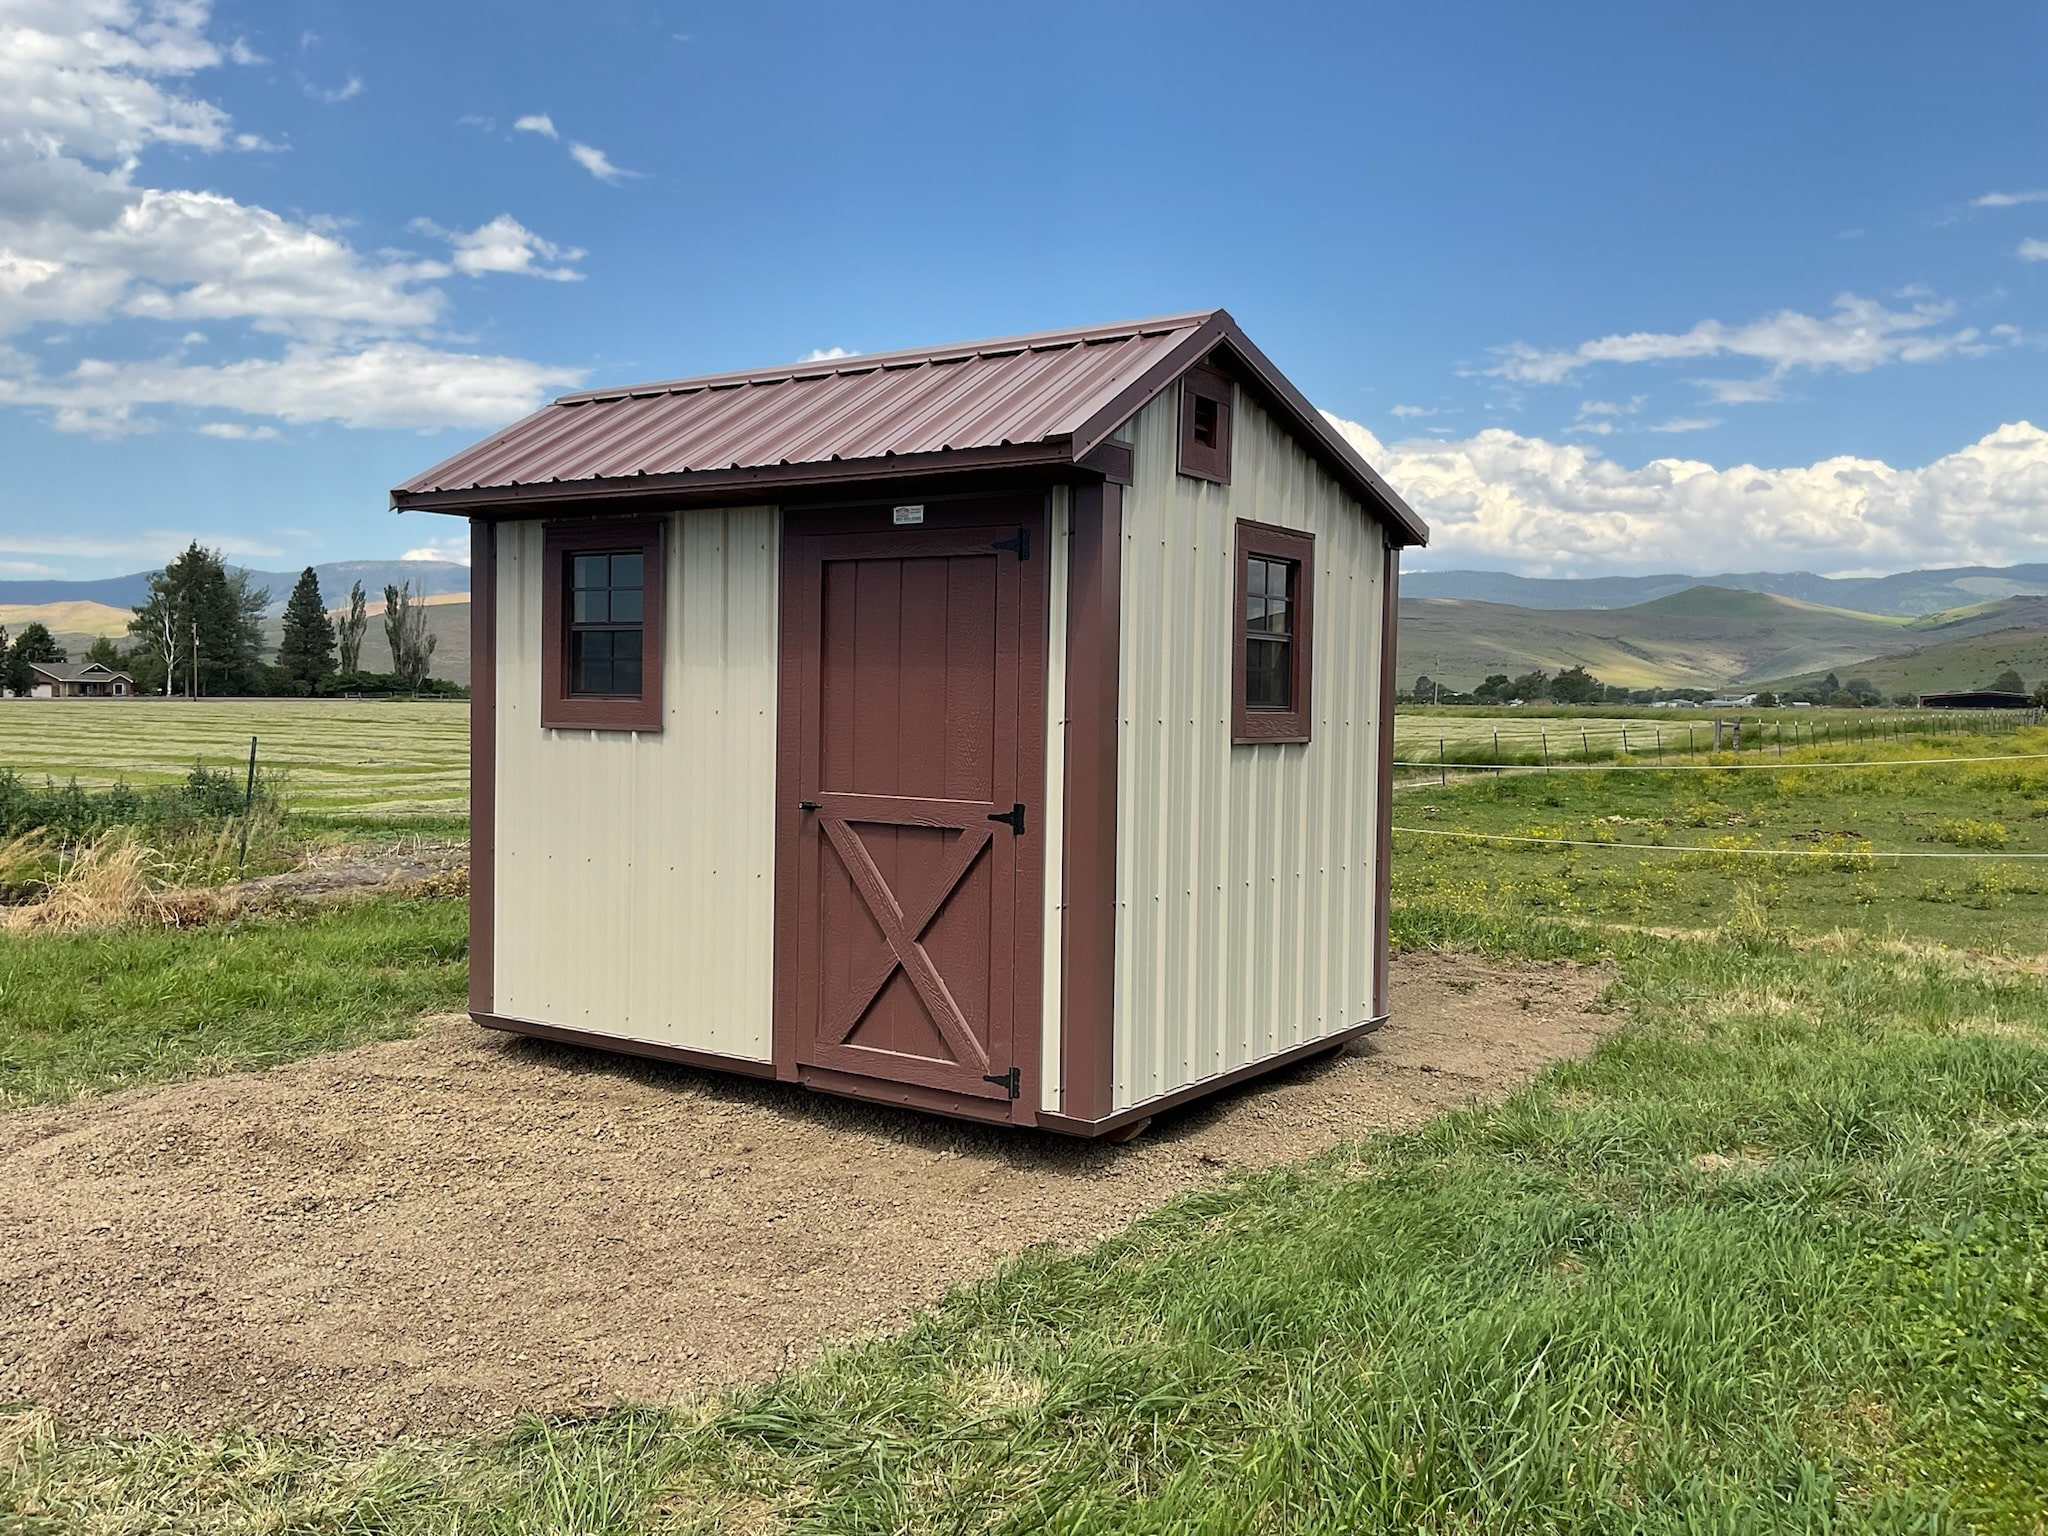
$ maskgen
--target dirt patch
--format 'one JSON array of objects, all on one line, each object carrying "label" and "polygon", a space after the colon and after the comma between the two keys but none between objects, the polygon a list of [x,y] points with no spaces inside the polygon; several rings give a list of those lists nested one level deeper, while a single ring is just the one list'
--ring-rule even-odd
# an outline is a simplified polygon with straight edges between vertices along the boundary
[{"label": "dirt patch", "polygon": [[483,1428],[521,1410],[572,1411],[768,1376],[835,1338],[882,1328],[1031,1244],[1085,1245],[1185,1191],[1244,1167],[1298,1159],[1378,1130],[1412,1126],[1468,1099],[1496,1099],[1556,1058],[1587,1052],[1614,1020],[1587,1011],[1605,976],[1570,964],[1489,967],[1464,958],[1422,955],[1396,961],[1392,1024],[1347,1052],[1161,1120],[1125,1147],[998,1131],[815,1096],[801,1090],[491,1034],[452,1018],[423,1035],[274,1069],[0,1116],[0,1401],[33,1400],[81,1429],[207,1431],[235,1421],[361,1437]]}]

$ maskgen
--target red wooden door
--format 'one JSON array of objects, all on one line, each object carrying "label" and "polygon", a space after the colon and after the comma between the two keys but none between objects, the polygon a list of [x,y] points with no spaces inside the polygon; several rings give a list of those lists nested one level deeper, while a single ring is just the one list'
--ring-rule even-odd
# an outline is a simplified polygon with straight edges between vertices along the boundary
[{"label": "red wooden door", "polygon": [[786,535],[783,550],[782,859],[782,935],[779,1036],[801,1075],[838,1074],[927,1090],[924,1102],[1018,1099],[1036,1076],[1038,881],[1036,794],[1043,737],[1043,565],[1029,560],[1039,521],[1034,500],[1027,521],[974,522],[976,515],[1020,511],[1017,503],[951,512],[948,526]]}]

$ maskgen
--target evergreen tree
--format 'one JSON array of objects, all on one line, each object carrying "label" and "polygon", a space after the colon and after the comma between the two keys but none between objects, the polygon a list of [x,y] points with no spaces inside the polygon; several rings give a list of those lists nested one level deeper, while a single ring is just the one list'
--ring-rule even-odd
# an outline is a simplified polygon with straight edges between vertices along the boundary
[{"label": "evergreen tree", "polygon": [[1989,686],[1991,691],[2022,693],[2026,691],[2022,677],[2016,669],[2008,668],[1993,678]]},{"label": "evergreen tree", "polygon": [[84,654],[83,660],[89,663],[97,663],[113,670],[127,670],[126,658],[110,637],[98,636]]},{"label": "evergreen tree", "polygon": [[261,682],[262,618],[270,597],[266,590],[250,588],[247,571],[228,571],[222,556],[195,543],[149,579],[149,597],[137,608],[128,628],[165,662],[167,692],[180,688],[200,696],[257,692]]},{"label": "evergreen tree", "polygon": [[33,663],[65,662],[68,658],[66,651],[58,645],[44,623],[31,621],[6,650],[6,689],[18,695],[25,695],[35,687]]},{"label": "evergreen tree", "polygon": [[300,575],[284,611],[281,643],[277,657],[277,668],[292,680],[310,686],[335,670],[335,627],[327,614],[315,570],[309,566]]},{"label": "evergreen tree", "polygon": [[366,595],[360,579],[352,582],[348,611],[337,627],[337,641],[339,649],[339,670],[345,674],[354,674],[360,670],[362,640],[367,628]]}]

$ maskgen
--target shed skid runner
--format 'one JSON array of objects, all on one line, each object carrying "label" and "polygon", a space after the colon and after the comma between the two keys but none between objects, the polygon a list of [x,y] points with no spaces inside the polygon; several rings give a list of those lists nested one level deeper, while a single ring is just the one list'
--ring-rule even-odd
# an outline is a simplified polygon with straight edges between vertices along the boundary
[{"label": "shed skid runner", "polygon": [[1127,1134],[1155,1114],[1342,1045],[1385,1020],[1394,621],[1399,550],[1427,538],[1419,520],[1220,310],[1149,321],[566,396],[394,491],[392,504],[468,517],[473,541],[471,1014],[480,1024],[965,1118],[1087,1136]]}]

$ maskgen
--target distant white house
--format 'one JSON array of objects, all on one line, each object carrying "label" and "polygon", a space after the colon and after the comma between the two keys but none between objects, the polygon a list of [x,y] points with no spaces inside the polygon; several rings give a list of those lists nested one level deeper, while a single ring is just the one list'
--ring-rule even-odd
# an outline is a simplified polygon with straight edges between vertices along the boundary
[{"label": "distant white house", "polygon": [[1697,707],[1710,708],[1738,708],[1755,706],[1757,695],[1752,693],[1739,696],[1724,697],[1708,699]]},{"label": "distant white house", "polygon": [[111,669],[100,663],[68,663],[31,663],[35,681],[28,696],[36,698],[93,698],[128,697],[135,693],[134,680],[129,674]]}]

